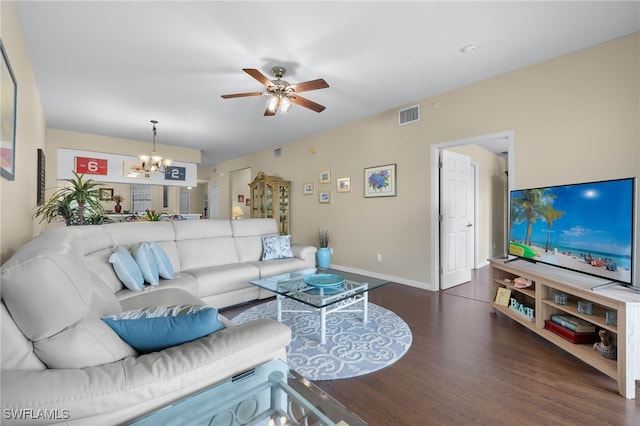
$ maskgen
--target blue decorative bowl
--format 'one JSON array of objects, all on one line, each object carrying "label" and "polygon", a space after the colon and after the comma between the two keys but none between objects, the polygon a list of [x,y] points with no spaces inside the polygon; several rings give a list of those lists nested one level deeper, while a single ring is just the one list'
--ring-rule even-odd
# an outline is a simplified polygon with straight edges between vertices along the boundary
[{"label": "blue decorative bowl", "polygon": [[345,282],[342,276],[335,274],[312,274],[304,277],[304,282],[310,286],[319,287],[334,287],[342,285]]}]

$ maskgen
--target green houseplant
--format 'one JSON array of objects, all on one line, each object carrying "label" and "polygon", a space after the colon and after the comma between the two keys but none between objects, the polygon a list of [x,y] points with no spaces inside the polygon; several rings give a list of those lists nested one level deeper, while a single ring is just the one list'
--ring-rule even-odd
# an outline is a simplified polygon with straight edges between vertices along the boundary
[{"label": "green houseplant", "polygon": [[329,230],[318,228],[317,232],[318,248],[316,255],[317,264],[321,268],[328,268],[330,264],[332,254],[329,245],[332,235]]},{"label": "green houseplant", "polygon": [[40,222],[45,220],[49,223],[54,220],[60,218],[64,220],[67,226],[96,224],[104,222],[104,208],[100,202],[99,191],[99,186],[104,185],[96,182],[92,179],[83,180],[84,175],[79,175],[74,171],[73,173],[75,177],[72,179],[66,179],[69,185],[54,192],[46,202],[37,208],[34,217],[41,217]]}]

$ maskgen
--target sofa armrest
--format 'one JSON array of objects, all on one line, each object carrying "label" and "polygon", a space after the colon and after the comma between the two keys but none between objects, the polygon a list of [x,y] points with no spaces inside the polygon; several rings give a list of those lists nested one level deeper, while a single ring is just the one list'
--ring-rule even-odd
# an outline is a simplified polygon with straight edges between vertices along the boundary
[{"label": "sofa armrest", "polygon": [[[233,325],[197,340],[160,351],[136,357],[130,357],[118,362],[81,369],[17,370],[3,370],[1,381],[3,424],[50,424],[54,420],[71,424],[119,424],[157,409],[193,393],[276,358],[287,358],[285,349],[291,338],[290,329],[285,325],[271,319],[261,319],[240,325]],[[60,417],[55,419],[33,416],[44,412]]]},{"label": "sofa armrest", "polygon": [[318,249],[314,246],[292,243],[291,245],[291,249],[294,256],[303,260],[313,260],[315,265],[315,255]]}]

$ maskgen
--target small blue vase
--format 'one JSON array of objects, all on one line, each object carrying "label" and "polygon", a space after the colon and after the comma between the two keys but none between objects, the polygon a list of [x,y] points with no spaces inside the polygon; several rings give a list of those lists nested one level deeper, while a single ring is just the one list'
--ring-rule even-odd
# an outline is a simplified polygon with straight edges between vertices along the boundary
[{"label": "small blue vase", "polygon": [[317,251],[316,255],[318,267],[323,268],[328,268],[331,260],[331,252],[329,248],[323,247],[325,248],[318,248]]}]

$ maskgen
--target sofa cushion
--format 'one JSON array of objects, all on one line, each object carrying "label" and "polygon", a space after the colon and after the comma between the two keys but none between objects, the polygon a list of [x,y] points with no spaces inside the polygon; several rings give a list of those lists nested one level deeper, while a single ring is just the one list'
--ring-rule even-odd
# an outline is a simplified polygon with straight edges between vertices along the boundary
[{"label": "sofa cushion", "polygon": [[124,341],[109,327],[96,316],[91,315],[86,317],[78,323],[49,338],[43,339],[33,343],[35,352],[40,359],[50,368],[83,368],[116,362],[125,358],[137,355],[136,351]]},{"label": "sofa cushion", "polygon": [[151,285],[159,285],[159,271],[156,259],[147,242],[141,242],[133,245],[131,250],[133,257],[138,265],[145,281]]},{"label": "sofa cushion", "polygon": [[223,323],[218,318],[218,313],[216,309],[210,306],[186,305],[172,305],[146,308],[123,312],[121,314],[102,318],[121,338],[141,353],[150,353],[191,341],[207,335],[224,328]]},{"label": "sofa cushion", "polygon": [[34,370],[32,369],[42,370],[46,367],[34,352],[32,342],[25,338],[18,328],[9,314],[3,302],[0,306],[0,330],[1,363],[3,370],[19,369],[24,370]]},{"label": "sofa cushion", "polygon": [[25,336],[33,341],[48,337],[81,320],[88,312],[92,297],[89,271],[84,267],[82,255],[73,248],[72,241],[58,235],[52,238],[45,235],[22,247],[3,265],[1,270],[2,298],[15,323]]},{"label": "sofa cushion", "polygon": [[129,250],[122,246],[116,246],[112,254],[109,258],[109,262],[112,264],[117,276],[128,289],[135,291],[140,291],[144,289],[144,278],[140,269],[137,263],[129,251]]},{"label": "sofa cushion", "polygon": [[266,236],[262,237],[263,247],[263,253],[261,259],[262,261],[278,259],[292,258],[293,254],[291,250],[291,238],[290,234],[285,236]]},{"label": "sofa cushion", "polygon": [[263,250],[262,236],[275,235],[279,234],[277,222],[273,219],[262,218],[260,219],[249,219],[235,220],[231,221],[232,230],[238,256],[240,262],[260,261]]},{"label": "sofa cushion", "polygon": [[172,264],[168,256],[164,250],[160,245],[155,242],[151,242],[149,246],[153,254],[156,261],[157,267],[158,265],[159,276],[165,279],[173,279],[175,272]]}]

